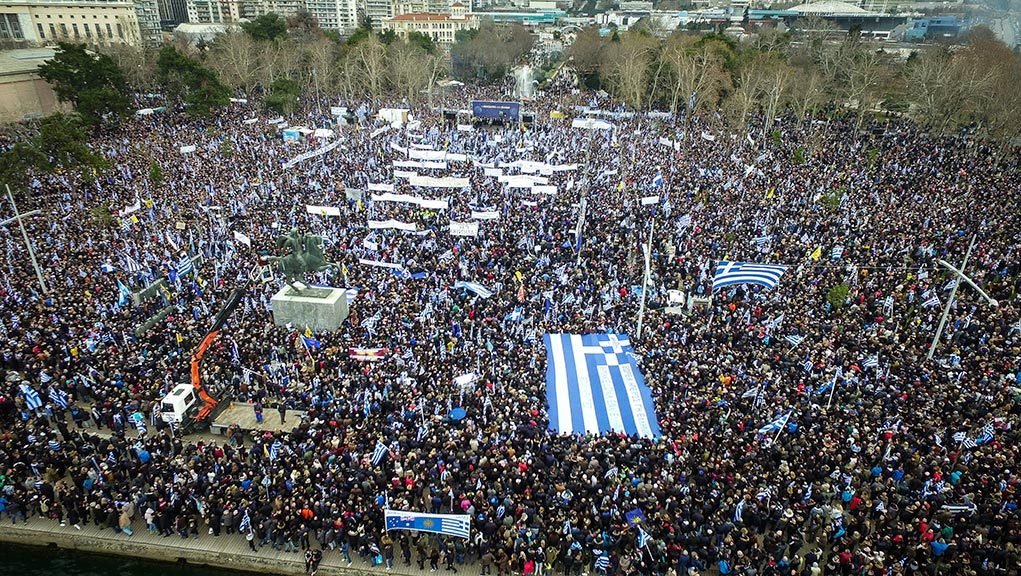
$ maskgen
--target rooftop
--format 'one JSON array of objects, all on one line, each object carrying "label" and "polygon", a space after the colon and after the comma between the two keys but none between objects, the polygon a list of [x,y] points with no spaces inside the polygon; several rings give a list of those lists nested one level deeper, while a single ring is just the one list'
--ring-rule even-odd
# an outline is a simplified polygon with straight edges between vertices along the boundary
[{"label": "rooftop", "polygon": [[437,21],[452,20],[463,21],[465,18],[456,18],[450,14],[434,13],[409,13],[396,16],[390,20],[395,22],[410,21]]},{"label": "rooftop", "polygon": [[46,48],[39,49],[16,49],[0,51],[0,76],[4,76],[22,74],[35,71],[42,63],[54,56],[54,50]]},{"label": "rooftop", "polygon": [[803,4],[789,8],[790,11],[805,14],[850,14],[863,15],[869,12],[855,5],[837,0],[822,0],[820,1]]}]

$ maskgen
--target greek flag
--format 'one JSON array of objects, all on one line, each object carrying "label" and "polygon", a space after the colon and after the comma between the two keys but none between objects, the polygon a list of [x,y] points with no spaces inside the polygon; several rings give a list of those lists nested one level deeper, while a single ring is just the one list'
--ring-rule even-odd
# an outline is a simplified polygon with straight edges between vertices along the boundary
[{"label": "greek flag", "polygon": [[358,288],[351,288],[345,291],[345,295],[347,303],[350,306],[355,300],[358,294]]},{"label": "greek flag", "polygon": [[427,514],[407,511],[385,510],[385,526],[387,531],[394,530],[406,530],[447,535],[465,539],[470,538],[470,517],[466,515],[442,514]]},{"label": "greek flag", "polygon": [[130,419],[134,424],[140,436],[147,434],[147,428],[145,424],[145,420],[143,415],[139,412],[134,412],[130,417]]},{"label": "greek flag", "polygon": [[544,334],[543,340],[547,353],[547,397],[550,428],[562,434],[576,434],[622,432],[649,438],[659,438],[660,432],[651,393],[637,364],[636,358],[627,336],[614,334]]},{"label": "greek flag", "polygon": [[994,436],[995,430],[993,422],[989,422],[982,428],[982,433],[976,440],[977,443],[986,443],[992,440]]},{"label": "greek flag", "polygon": [[271,462],[278,458],[280,451],[282,447],[282,444],[278,439],[271,444],[269,451],[269,458]]},{"label": "greek flag", "polygon": [[793,409],[786,413],[778,416],[773,420],[758,429],[758,434],[767,434],[767,433],[780,430],[784,425],[791,415],[793,411]]},{"label": "greek flag", "polygon": [[733,522],[738,523],[742,522],[743,511],[746,504],[744,499],[742,498],[737,505],[733,517]]},{"label": "greek flag", "polygon": [[967,436],[966,432],[962,431],[955,433],[951,436],[954,441],[959,443],[964,441],[965,440]]},{"label": "greek flag", "polygon": [[661,172],[660,172],[653,178],[652,182],[652,186],[657,187],[662,186],[663,184],[663,177]]},{"label": "greek flag", "polygon": [[792,334],[785,337],[785,340],[793,347],[797,347],[800,343],[804,341],[806,337],[800,335]]},{"label": "greek flag", "polygon": [[933,292],[930,297],[923,302],[922,306],[926,308],[940,305],[940,301],[938,295]]},{"label": "greek flag", "polygon": [[385,444],[382,441],[378,440],[372,454],[371,461],[372,466],[377,466],[381,463],[388,452],[389,451]]},{"label": "greek flag", "polygon": [[483,298],[488,298],[494,295],[492,291],[475,282],[465,281],[457,281],[453,286],[454,289],[462,289],[470,291]]},{"label": "greek flag", "polygon": [[753,243],[759,248],[763,248],[773,239],[773,235],[764,235],[753,238]]},{"label": "greek flag", "polygon": [[839,260],[842,256],[844,249],[843,245],[837,245],[832,248],[831,254],[831,260]]},{"label": "greek flag", "polygon": [[246,509],[243,516],[242,520],[239,526],[239,532],[243,533],[252,531],[250,515],[248,510]]},{"label": "greek flag", "polygon": [[21,392],[25,400],[28,409],[33,410],[37,410],[42,407],[43,403],[38,393],[27,384],[21,383],[20,388]]},{"label": "greek flag", "polygon": [[638,527],[637,544],[638,548],[643,548],[647,546],[649,541],[651,537],[648,533],[644,531],[641,526]]},{"label": "greek flag", "polygon": [[772,497],[772,492],[771,487],[767,487],[757,493],[756,497],[759,501],[768,500]]},{"label": "greek flag", "polygon": [[608,570],[610,565],[610,561],[608,556],[604,551],[596,558],[595,563],[595,569],[604,573]]},{"label": "greek flag", "polygon": [[142,267],[134,258],[129,255],[126,255],[123,261],[123,267],[125,271],[130,275],[132,275],[143,271]]},{"label": "greek flag", "polygon": [[66,392],[55,387],[50,389],[49,396],[50,400],[55,404],[59,406],[63,409],[68,409],[68,397]]},{"label": "greek flag", "polygon": [[878,368],[879,364],[878,354],[873,354],[863,360],[863,367],[868,368]]},{"label": "greek flag", "polygon": [[757,284],[770,289],[775,288],[780,278],[786,270],[787,266],[741,262],[719,261],[712,286],[712,291],[729,286],[743,284]]},{"label": "greek flag", "polygon": [[194,266],[191,258],[187,254],[183,254],[177,264],[176,270],[179,277],[185,276],[189,274],[194,270]]}]

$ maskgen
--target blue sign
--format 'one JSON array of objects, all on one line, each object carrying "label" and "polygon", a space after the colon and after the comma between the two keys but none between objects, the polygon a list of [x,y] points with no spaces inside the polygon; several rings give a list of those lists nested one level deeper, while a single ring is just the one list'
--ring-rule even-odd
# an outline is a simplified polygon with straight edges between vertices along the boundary
[{"label": "blue sign", "polygon": [[520,113],[520,102],[485,101],[472,101],[472,114],[476,117],[513,121],[518,122]]}]

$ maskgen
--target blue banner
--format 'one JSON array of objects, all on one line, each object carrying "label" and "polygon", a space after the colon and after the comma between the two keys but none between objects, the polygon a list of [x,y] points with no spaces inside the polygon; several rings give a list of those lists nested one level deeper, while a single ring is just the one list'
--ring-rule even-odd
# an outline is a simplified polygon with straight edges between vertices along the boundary
[{"label": "blue banner", "polygon": [[515,122],[519,121],[520,107],[520,102],[488,101],[472,101],[472,114],[476,117],[513,121]]},{"label": "blue banner", "polygon": [[405,511],[385,510],[385,517],[386,530],[407,530],[443,534],[460,538],[468,539],[470,532],[470,517],[466,515],[438,514],[427,514]]}]

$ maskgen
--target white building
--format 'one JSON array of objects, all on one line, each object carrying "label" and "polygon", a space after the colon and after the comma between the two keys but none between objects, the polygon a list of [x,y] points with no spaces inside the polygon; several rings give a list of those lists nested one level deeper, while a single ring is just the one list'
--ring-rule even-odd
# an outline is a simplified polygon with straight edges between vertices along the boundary
[{"label": "white building", "polygon": [[195,24],[225,24],[234,23],[240,20],[242,16],[243,4],[242,0],[187,0],[187,6],[188,22]]},{"label": "white building", "polygon": [[305,0],[306,9],[317,21],[320,27],[325,30],[336,30],[344,34],[352,32],[358,25],[358,5],[357,0]]},{"label": "white building", "polygon": [[359,0],[359,16],[371,18],[372,28],[377,31],[382,30],[384,21],[394,17],[394,3],[389,0]]},{"label": "white building", "polygon": [[160,23],[160,17],[159,6],[157,0],[134,0],[134,7],[139,26],[141,42],[148,46],[158,46],[162,44],[162,33]]},{"label": "white building", "polygon": [[96,45],[124,44],[137,45],[143,42],[134,0],[3,0],[0,4],[0,40],[10,41],[32,45],[51,44],[61,40]]},{"label": "white building", "polygon": [[458,2],[450,5],[450,14],[416,13],[398,15],[383,21],[383,30],[392,30],[401,37],[405,37],[412,31],[419,32],[431,37],[438,44],[449,46],[454,43],[456,32],[460,30],[477,29],[481,23],[478,16],[469,12],[463,4]]}]

